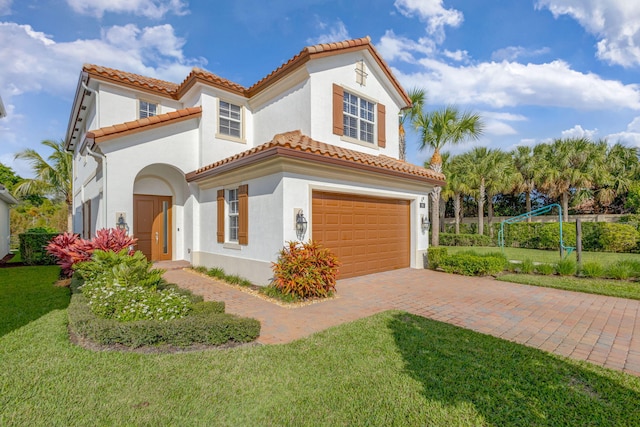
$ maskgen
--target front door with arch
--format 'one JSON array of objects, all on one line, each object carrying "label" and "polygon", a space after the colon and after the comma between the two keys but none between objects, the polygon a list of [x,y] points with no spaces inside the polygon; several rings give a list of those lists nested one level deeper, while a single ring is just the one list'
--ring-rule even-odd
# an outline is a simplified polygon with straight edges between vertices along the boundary
[{"label": "front door with arch", "polygon": [[172,197],[151,195],[134,194],[134,233],[138,240],[138,250],[142,251],[150,261],[172,260]]}]

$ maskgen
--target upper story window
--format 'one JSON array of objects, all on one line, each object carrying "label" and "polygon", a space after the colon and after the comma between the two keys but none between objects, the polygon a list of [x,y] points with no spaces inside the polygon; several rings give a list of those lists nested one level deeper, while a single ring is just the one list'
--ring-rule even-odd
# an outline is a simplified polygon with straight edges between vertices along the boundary
[{"label": "upper story window", "polygon": [[220,100],[219,105],[219,122],[218,130],[219,134],[229,136],[233,138],[240,139],[242,138],[242,107],[225,101]]},{"label": "upper story window", "polygon": [[156,116],[158,111],[158,106],[156,103],[140,100],[139,103],[139,119],[141,119],[149,117]]},{"label": "upper story window", "polygon": [[351,93],[344,91],[343,98],[343,134],[349,137],[370,143],[374,143],[375,113],[375,104]]}]

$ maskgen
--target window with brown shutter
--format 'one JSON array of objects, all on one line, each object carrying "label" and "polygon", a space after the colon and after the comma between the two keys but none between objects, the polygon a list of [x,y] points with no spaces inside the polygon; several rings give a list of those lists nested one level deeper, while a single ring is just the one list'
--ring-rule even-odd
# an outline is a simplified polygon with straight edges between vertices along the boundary
[{"label": "window with brown shutter", "polygon": [[377,104],[377,111],[378,133],[378,145],[381,149],[386,147],[386,137],[385,106],[382,104]]},{"label": "window with brown shutter", "polygon": [[239,223],[238,234],[238,243],[241,245],[248,245],[248,186],[247,184],[239,186],[238,191],[238,218]]},{"label": "window with brown shutter", "polygon": [[333,83],[333,133],[342,136],[343,134],[343,88]]},{"label": "window with brown shutter", "polygon": [[224,243],[225,239],[225,190],[218,190],[217,193],[217,243]]}]

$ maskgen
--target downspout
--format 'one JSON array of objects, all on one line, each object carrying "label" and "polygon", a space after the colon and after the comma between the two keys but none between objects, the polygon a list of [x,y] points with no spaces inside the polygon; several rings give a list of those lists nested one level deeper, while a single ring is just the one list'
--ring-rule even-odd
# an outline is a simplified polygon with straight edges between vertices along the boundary
[{"label": "downspout", "polygon": [[[86,147],[88,154],[97,159],[101,159],[103,166],[103,214],[104,222],[103,227],[107,229],[107,220],[108,216],[107,203],[107,184],[108,180],[107,169],[107,159],[105,155],[101,153],[94,152],[87,143]],[[83,88],[87,91],[95,95],[96,115],[96,128],[99,129],[100,127],[99,101],[98,92],[92,89],[87,86],[86,82],[82,81],[81,83]]]},{"label": "downspout", "polygon": [[102,161],[103,167],[103,184],[102,188],[103,192],[103,212],[104,222],[103,227],[107,229],[107,212],[108,214],[107,205],[107,160],[106,155],[92,151],[88,144],[86,147],[88,153],[93,157]]}]

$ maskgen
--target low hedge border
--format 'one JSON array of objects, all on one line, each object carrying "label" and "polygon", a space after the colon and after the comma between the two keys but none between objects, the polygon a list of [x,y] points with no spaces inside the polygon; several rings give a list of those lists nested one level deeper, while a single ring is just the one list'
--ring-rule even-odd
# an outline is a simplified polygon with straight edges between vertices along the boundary
[{"label": "low hedge border", "polygon": [[225,307],[224,302],[204,301],[196,302],[190,315],[184,318],[167,321],[155,321],[149,320],[129,322],[121,322],[96,316],[89,307],[87,298],[77,292],[79,285],[78,280],[73,280],[71,287],[75,290],[68,308],[69,320],[69,326],[72,333],[101,345],[122,345],[133,348],[166,344],[182,348],[198,344],[217,346],[226,345],[230,343],[247,343],[255,340],[260,334],[260,322],[255,319],[224,313]]},{"label": "low hedge border", "polygon": [[495,246],[495,243],[491,237],[486,235],[470,234],[461,234],[443,233],[439,233],[439,243],[443,246]]}]

